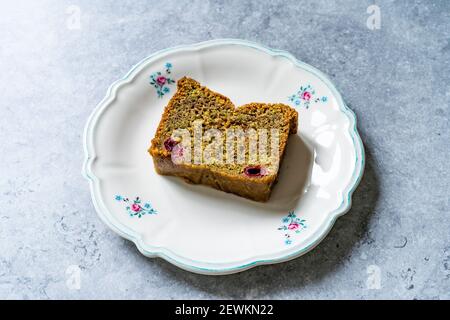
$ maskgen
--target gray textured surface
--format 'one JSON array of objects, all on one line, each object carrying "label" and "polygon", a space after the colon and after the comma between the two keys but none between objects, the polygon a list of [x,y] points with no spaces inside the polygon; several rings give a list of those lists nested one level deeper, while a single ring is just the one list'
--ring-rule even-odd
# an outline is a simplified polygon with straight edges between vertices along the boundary
[{"label": "gray textured surface", "polygon": [[[373,1],[224,1],[137,1],[96,1],[16,1],[0,2],[0,151],[0,298],[274,298],[278,299],[333,298],[450,298],[450,178],[449,174],[450,142],[450,3],[446,1],[376,1],[381,9],[381,30],[368,30],[366,9]],[[223,277],[199,276],[182,271],[163,261],[146,259],[131,244],[115,235],[100,222],[91,203],[87,182],[81,176],[83,127],[94,106],[102,99],[108,86],[127,72],[131,66],[154,51],[171,46],[224,37],[243,38],[286,50],[330,75],[359,119],[359,129],[367,150],[366,173],[354,196],[353,209],[337,222],[331,233],[314,251],[299,259],[279,265],[260,267],[240,274]],[[66,284],[66,270],[71,264],[81,267],[81,289],[72,291]],[[81,29],[72,30],[66,26],[70,15],[65,12],[72,3],[81,9]],[[367,289],[370,265],[378,266],[381,273],[381,289]]]}]

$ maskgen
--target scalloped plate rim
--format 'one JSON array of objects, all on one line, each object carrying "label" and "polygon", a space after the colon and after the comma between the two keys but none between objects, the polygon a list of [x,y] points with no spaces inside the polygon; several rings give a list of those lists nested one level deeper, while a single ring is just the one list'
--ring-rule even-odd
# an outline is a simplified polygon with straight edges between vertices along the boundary
[{"label": "scalloped plate rim", "polygon": [[[158,51],[145,58],[133,66],[129,72],[121,79],[116,81],[109,87],[105,96],[102,100],[94,109],[88,119],[84,129],[83,144],[85,157],[83,165],[82,174],[89,182],[91,197],[97,213],[103,222],[111,229],[122,237],[133,242],[141,253],[147,257],[159,257],[185,270],[201,274],[222,275],[240,272],[261,265],[274,264],[294,259],[310,251],[324,239],[332,228],[336,220],[350,210],[352,202],[352,196],[363,175],[365,163],[365,153],[363,144],[357,129],[356,117],[354,113],[344,102],[340,93],[329,78],[318,69],[297,59],[287,51],[270,48],[254,42],[238,39],[218,39],[191,44],[172,47]],[[95,151],[93,147],[93,130],[102,113],[114,100],[120,88],[133,80],[133,76],[148,64],[162,55],[173,52],[193,49],[197,50],[215,45],[241,45],[253,48],[274,56],[281,56],[289,60],[295,67],[305,69],[315,75],[327,85],[334,95],[341,110],[348,118],[350,122],[349,132],[352,139],[356,154],[355,167],[351,180],[343,192],[343,199],[341,204],[336,210],[329,212],[327,217],[328,223],[324,223],[318,230],[319,236],[312,240],[308,245],[304,245],[295,252],[279,257],[270,258],[266,257],[252,257],[250,262],[231,267],[214,267],[215,263],[201,263],[208,268],[199,266],[199,262],[182,257],[165,248],[159,247],[151,247],[143,243],[141,235],[123,225],[118,226],[107,217],[111,215],[102,202],[99,193],[99,179],[92,173],[91,166],[96,157]]]}]

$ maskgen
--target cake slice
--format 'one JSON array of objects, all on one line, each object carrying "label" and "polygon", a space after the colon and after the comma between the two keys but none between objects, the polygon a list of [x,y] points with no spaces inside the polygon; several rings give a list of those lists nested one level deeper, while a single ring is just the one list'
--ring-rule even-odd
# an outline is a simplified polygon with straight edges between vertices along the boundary
[{"label": "cake slice", "polygon": [[153,159],[156,173],[181,177],[191,183],[207,185],[217,189],[257,201],[267,201],[277,177],[280,163],[283,157],[289,135],[297,133],[298,113],[292,108],[283,104],[250,103],[236,108],[230,99],[203,86],[193,79],[185,77],[177,82],[177,91],[166,106],[149,151]]}]

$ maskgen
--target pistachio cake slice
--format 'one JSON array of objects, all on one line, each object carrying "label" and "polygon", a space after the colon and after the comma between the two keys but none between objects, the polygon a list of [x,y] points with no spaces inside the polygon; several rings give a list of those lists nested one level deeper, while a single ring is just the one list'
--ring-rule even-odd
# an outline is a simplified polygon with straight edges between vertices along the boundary
[{"label": "pistachio cake slice", "polygon": [[250,103],[236,108],[230,99],[203,86],[193,79],[185,77],[177,82],[177,91],[166,106],[155,135],[151,142],[149,152],[153,159],[156,173],[181,177],[190,183],[207,185],[217,189],[257,201],[267,201],[278,175],[279,166],[284,154],[289,135],[297,133],[298,116],[297,111],[287,105],[279,104]]}]

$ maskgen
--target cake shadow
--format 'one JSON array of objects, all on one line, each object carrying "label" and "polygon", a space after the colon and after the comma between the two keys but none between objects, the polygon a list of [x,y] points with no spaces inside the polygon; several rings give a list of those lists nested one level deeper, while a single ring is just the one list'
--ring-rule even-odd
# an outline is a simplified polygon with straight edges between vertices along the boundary
[{"label": "cake shadow", "polygon": [[217,205],[226,205],[231,203],[243,211],[250,207],[257,208],[261,214],[273,214],[274,211],[281,212],[286,212],[295,207],[305,190],[305,187],[309,184],[313,163],[313,152],[311,147],[298,135],[290,135],[284,157],[280,166],[278,180],[274,186],[269,201],[265,202],[259,202],[244,198],[234,194],[225,192],[206,186],[187,182],[177,177],[168,176],[164,177],[174,187],[183,189],[183,192],[187,194],[191,193],[193,197],[195,197],[201,201],[201,198],[207,198],[214,199]]},{"label": "cake shadow", "polygon": [[282,211],[290,210],[294,207],[309,184],[313,165],[313,149],[298,135],[291,135],[286,148],[285,155],[280,168],[277,185],[275,185],[270,198],[266,205],[268,208]]},{"label": "cake shadow", "polygon": [[370,150],[366,148],[366,160],[365,173],[352,198],[352,208],[348,213],[338,219],[331,231],[323,241],[315,249],[301,257],[284,263],[259,266],[240,273],[224,276],[210,276],[191,273],[182,270],[161,259],[150,260],[153,265],[184,284],[194,289],[217,298],[228,299],[246,299],[277,298],[283,292],[295,289],[301,289],[309,284],[318,283],[327,275],[344,267],[344,263],[352,253],[352,249],[358,244],[362,246],[372,242],[368,228],[372,216],[376,211],[379,195],[379,182],[375,162]]}]

